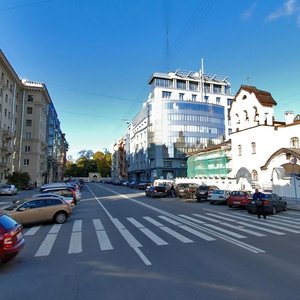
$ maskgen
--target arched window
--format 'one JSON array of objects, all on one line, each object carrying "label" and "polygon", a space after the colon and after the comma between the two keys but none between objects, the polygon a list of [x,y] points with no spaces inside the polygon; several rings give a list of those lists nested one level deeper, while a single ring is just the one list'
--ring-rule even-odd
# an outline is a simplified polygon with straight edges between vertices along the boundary
[{"label": "arched window", "polygon": [[241,156],[242,154],[242,146],[240,145],[238,145],[238,155]]},{"label": "arched window", "polygon": [[252,142],[251,145],[252,154],[256,154],[256,143],[254,142]]},{"label": "arched window", "polygon": [[256,170],[253,170],[251,173],[252,182],[253,181],[258,181],[258,174]]},{"label": "arched window", "polygon": [[259,122],[259,116],[257,107],[254,106],[253,108],[254,110],[254,122]]},{"label": "arched window", "polygon": [[245,109],[244,111],[245,121],[249,121],[248,113]]},{"label": "arched window", "polygon": [[293,148],[299,148],[299,138],[297,137],[292,137],[290,140],[290,147]]}]

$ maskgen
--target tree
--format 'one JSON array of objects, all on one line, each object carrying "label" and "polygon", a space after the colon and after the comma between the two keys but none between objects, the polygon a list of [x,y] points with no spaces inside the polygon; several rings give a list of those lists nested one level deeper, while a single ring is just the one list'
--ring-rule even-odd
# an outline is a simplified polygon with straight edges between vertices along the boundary
[{"label": "tree", "polygon": [[104,153],[100,151],[97,151],[93,156],[93,158],[96,162],[97,167],[97,171],[101,174],[102,177],[110,177],[111,175],[111,154],[107,151]]},{"label": "tree", "polygon": [[26,172],[13,172],[12,174],[7,176],[6,178],[8,181],[10,183],[14,185],[18,188],[22,189],[29,185],[31,179],[29,174]]}]

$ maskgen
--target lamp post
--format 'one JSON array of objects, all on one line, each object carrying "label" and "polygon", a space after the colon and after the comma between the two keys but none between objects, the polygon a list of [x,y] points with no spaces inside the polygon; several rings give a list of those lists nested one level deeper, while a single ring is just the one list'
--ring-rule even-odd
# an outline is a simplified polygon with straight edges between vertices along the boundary
[{"label": "lamp post", "polygon": [[290,163],[292,164],[293,168],[294,187],[295,191],[295,197],[297,200],[297,193],[296,178],[295,169],[295,165],[297,162],[297,158],[293,156],[290,159]]}]

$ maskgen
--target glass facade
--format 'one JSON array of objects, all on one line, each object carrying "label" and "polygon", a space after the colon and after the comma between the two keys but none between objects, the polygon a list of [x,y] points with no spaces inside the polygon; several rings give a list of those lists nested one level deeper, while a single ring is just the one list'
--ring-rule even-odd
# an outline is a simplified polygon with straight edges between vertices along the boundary
[{"label": "glass facade", "polygon": [[[174,177],[186,176],[186,155],[193,152],[203,149],[208,146],[219,144],[224,140],[225,130],[224,107],[219,105],[200,102],[191,102],[175,100],[175,101],[166,100],[158,104],[154,102],[148,106],[149,116],[148,138],[149,152],[149,157],[152,162],[152,167],[156,169],[166,169],[171,168],[168,172],[173,174]],[[164,171],[161,176],[165,176]]]}]

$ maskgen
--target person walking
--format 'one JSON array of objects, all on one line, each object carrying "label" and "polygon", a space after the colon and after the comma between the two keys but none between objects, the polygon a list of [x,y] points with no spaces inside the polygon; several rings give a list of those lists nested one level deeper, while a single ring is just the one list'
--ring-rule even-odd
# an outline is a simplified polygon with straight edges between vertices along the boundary
[{"label": "person walking", "polygon": [[175,189],[173,184],[171,184],[170,189],[170,195],[171,197],[175,197],[176,193],[175,194]]},{"label": "person walking", "polygon": [[260,190],[256,189],[255,188],[255,193],[253,195],[253,201],[255,201],[256,207],[257,216],[260,220],[262,214],[265,220],[266,218],[266,212],[264,208],[264,194],[258,191]]}]

